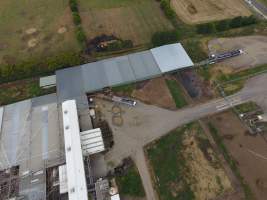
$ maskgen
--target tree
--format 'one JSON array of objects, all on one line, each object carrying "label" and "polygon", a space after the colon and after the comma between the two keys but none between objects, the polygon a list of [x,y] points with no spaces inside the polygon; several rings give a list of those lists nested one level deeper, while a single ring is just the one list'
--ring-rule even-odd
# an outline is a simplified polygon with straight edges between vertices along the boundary
[{"label": "tree", "polygon": [[73,12],[73,20],[75,25],[80,25],[81,24],[81,20],[80,16],[78,12]]},{"label": "tree", "polygon": [[180,39],[180,33],[176,30],[172,31],[170,31],[158,32],[153,35],[151,41],[152,39],[152,44],[155,46],[160,46],[166,44],[168,44],[176,42]]},{"label": "tree", "polygon": [[237,28],[242,26],[242,23],[243,19],[240,15],[239,17],[236,17],[231,20],[230,25],[231,28]]},{"label": "tree", "polygon": [[216,30],[219,31],[225,31],[229,29],[229,20],[221,20],[223,21],[219,21],[216,25]]},{"label": "tree", "polygon": [[216,32],[215,24],[213,23],[207,23],[205,24],[201,24],[197,26],[197,32],[201,34],[208,34]]},{"label": "tree", "polygon": [[254,24],[258,23],[257,22],[257,18],[254,16],[252,15],[248,17],[244,17],[242,21],[242,26],[246,26]]},{"label": "tree", "polygon": [[72,12],[78,12],[78,8],[77,1],[75,0],[70,0],[69,3],[70,7]]}]

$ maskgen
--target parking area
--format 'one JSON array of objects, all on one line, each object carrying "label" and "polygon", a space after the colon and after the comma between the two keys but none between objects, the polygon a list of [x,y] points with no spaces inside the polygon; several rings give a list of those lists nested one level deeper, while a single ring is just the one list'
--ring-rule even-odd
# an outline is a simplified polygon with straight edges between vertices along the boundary
[{"label": "parking area", "polygon": [[241,56],[233,57],[235,58],[228,59],[217,65],[222,65],[225,67],[231,68],[229,70],[239,71],[245,69],[249,67],[253,67],[259,65],[261,65],[267,63],[267,37],[265,36],[244,36],[246,37],[226,38],[219,38],[211,40],[208,45],[209,50],[209,54],[220,53],[237,49],[241,49],[245,52]]}]

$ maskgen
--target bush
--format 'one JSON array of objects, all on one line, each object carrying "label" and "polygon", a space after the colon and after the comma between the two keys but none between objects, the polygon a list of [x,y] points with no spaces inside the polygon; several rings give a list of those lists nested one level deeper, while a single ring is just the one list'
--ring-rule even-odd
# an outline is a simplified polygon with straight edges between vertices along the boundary
[{"label": "bush", "polygon": [[222,32],[220,31],[225,31],[229,29],[229,20],[222,20],[218,22],[217,22],[215,26],[217,31]]},{"label": "bush", "polygon": [[239,17],[236,17],[231,20],[230,25],[231,28],[237,28],[242,26],[243,19],[240,15]]},{"label": "bush", "polygon": [[76,26],[76,28],[75,32],[76,38],[80,45],[81,45],[82,49],[85,49],[86,47],[86,43],[87,41],[86,36],[83,29],[81,25],[81,19],[79,14],[77,0],[69,0],[69,4],[72,12],[73,20],[73,21]]},{"label": "bush", "polygon": [[76,37],[79,43],[83,45],[86,43],[86,36],[81,26],[78,26],[76,29]]},{"label": "bush", "polygon": [[163,10],[165,14],[169,19],[173,19],[175,17],[175,13],[172,9],[170,5],[170,1],[168,0],[161,0],[160,3],[161,7]]},{"label": "bush", "polygon": [[151,41],[154,47],[155,46],[161,46],[161,45],[173,43],[179,41],[180,37],[180,33],[176,30],[172,31],[168,31],[160,32],[156,32],[152,37],[152,41]]},{"label": "bush", "polygon": [[242,26],[246,26],[258,23],[258,21],[256,17],[252,15],[248,17],[244,17],[242,21]]},{"label": "bush", "polygon": [[78,8],[77,1],[75,0],[69,0],[69,5],[72,12],[78,12]]},{"label": "bush", "polygon": [[132,48],[133,46],[133,42],[130,40],[126,40],[122,41],[122,44],[123,48]]},{"label": "bush", "polygon": [[129,48],[133,47],[133,42],[130,40],[121,40],[114,42],[108,45],[106,49],[108,51],[115,51]]},{"label": "bush", "polygon": [[61,68],[73,66],[82,64],[83,60],[82,59],[78,53],[65,52],[55,56],[49,57],[45,59],[39,59],[31,60],[15,65],[4,65],[0,66],[0,83],[8,82],[31,77],[43,75],[50,73],[52,73],[56,70]]},{"label": "bush", "polygon": [[79,13],[75,12],[72,13],[73,17],[73,21],[75,25],[80,25],[81,23],[81,19]]},{"label": "bush", "polygon": [[197,26],[197,32],[201,34],[210,34],[216,32],[216,28],[214,23],[207,23],[205,24],[201,24]]},{"label": "bush", "polygon": [[216,22],[212,22],[198,25],[197,28],[197,32],[200,34],[208,34],[215,33],[216,31],[220,32],[228,30],[232,28],[238,28],[244,26],[253,25],[251,24],[256,24],[258,21],[256,17],[252,16],[247,17],[243,17],[239,16],[229,20],[230,19],[223,20]]}]

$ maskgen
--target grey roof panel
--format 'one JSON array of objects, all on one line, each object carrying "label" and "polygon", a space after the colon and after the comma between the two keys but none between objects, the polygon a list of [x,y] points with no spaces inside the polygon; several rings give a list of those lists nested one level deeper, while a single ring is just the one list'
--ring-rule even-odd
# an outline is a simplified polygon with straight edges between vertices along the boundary
[{"label": "grey roof panel", "polygon": [[104,67],[105,72],[107,79],[109,85],[115,84],[119,84],[119,83],[123,82],[123,77],[121,75],[119,68],[118,68],[116,63],[109,60],[110,61],[104,61],[102,62]]},{"label": "grey roof panel", "polygon": [[119,69],[121,76],[122,80],[123,81],[119,83],[121,84],[129,82],[134,81],[135,81],[135,77],[131,66],[129,62],[128,56],[123,56],[125,57],[118,57],[116,60],[118,69]]},{"label": "grey roof panel", "polygon": [[79,78],[83,79],[84,88],[86,92],[93,91],[95,91],[103,88],[103,86],[107,84],[107,80],[104,69],[103,64],[100,62],[94,62],[96,63],[92,63],[85,65],[82,66],[82,76]]},{"label": "grey roof panel", "polygon": [[57,83],[57,90],[58,98],[59,102],[61,102],[68,99],[71,99],[72,97],[79,96],[85,92],[82,74],[82,66],[78,67],[76,67],[68,68],[61,70],[56,71]]},{"label": "grey roof panel", "polygon": [[186,67],[190,67],[194,65],[192,61],[188,55],[187,54],[183,47],[180,43],[174,43],[176,44],[172,44],[166,45],[151,49],[151,51],[162,73],[170,72],[176,70],[181,69]]},{"label": "grey roof panel", "polygon": [[150,51],[145,51],[143,52],[131,54],[128,57],[135,75],[135,78],[138,80],[146,78],[150,76],[152,77],[160,74],[160,70],[158,67],[156,62],[155,61],[153,56]]}]

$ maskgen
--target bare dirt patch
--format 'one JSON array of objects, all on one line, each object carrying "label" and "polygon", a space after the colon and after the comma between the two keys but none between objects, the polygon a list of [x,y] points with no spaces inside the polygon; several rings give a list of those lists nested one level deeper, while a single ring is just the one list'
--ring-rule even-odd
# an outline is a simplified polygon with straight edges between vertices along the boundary
[{"label": "bare dirt patch", "polygon": [[208,155],[204,155],[202,150],[199,148],[197,140],[194,136],[188,136],[184,138],[183,144],[187,147],[183,152],[185,157],[188,158],[187,163],[189,167],[190,171],[190,175],[194,180],[192,186],[197,200],[209,199],[213,199],[219,195],[226,191],[231,191],[232,187],[230,182],[224,170],[218,165],[215,167],[210,164],[216,165],[217,160],[215,154],[212,149],[208,147],[205,153]]},{"label": "bare dirt patch", "polygon": [[28,47],[31,48],[35,47],[38,43],[38,40],[34,38],[32,39],[30,39],[27,44],[28,44]]},{"label": "bare dirt patch", "polygon": [[[265,141],[262,136],[258,135],[254,136],[250,136],[247,132],[246,128],[240,122],[236,115],[229,111],[216,115],[212,117],[212,122],[218,130],[224,139],[224,143],[230,153],[237,162],[237,164],[242,175],[251,188],[257,199],[265,199],[267,195],[266,181],[267,179],[267,170],[263,170],[267,168],[267,145]],[[226,139],[228,135],[232,136],[232,140]]]},{"label": "bare dirt patch", "polygon": [[67,28],[65,27],[60,27],[57,32],[59,33],[57,34],[62,34],[66,32],[67,30]]},{"label": "bare dirt patch", "polygon": [[166,84],[165,79],[164,77],[162,77],[158,78],[152,79],[146,82],[142,88],[134,90],[132,95],[133,97],[142,101],[149,104],[158,105],[158,106],[171,109],[175,109],[176,107],[175,102],[174,102],[172,97]]},{"label": "bare dirt patch", "polygon": [[37,32],[37,29],[35,28],[30,28],[26,30],[25,33],[29,35],[33,34]]},{"label": "bare dirt patch", "polygon": [[228,18],[232,18],[236,16],[247,16],[251,14],[249,10],[246,6],[243,0],[171,0],[171,4],[178,16],[185,22],[190,24],[194,24],[206,22],[211,21],[220,20]]},{"label": "bare dirt patch", "polygon": [[[219,53],[236,49],[241,49],[245,51],[243,55],[229,59],[225,60],[217,66],[222,66],[223,69],[226,70],[232,71],[230,70],[239,71],[245,69],[249,67],[253,67],[259,65],[261,65],[267,63],[267,37],[265,36],[245,36],[247,37],[225,38],[221,38],[210,40],[208,46],[210,53]],[[229,69],[224,69],[228,67]]]}]

